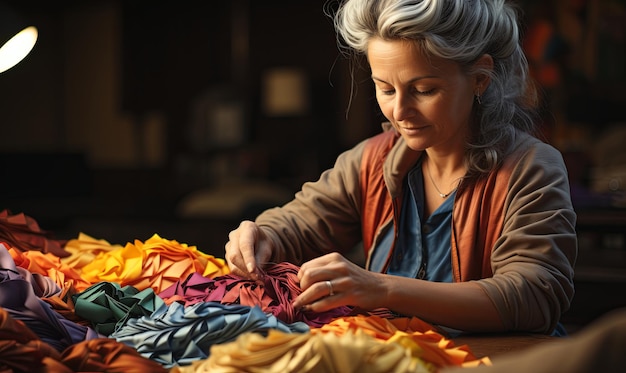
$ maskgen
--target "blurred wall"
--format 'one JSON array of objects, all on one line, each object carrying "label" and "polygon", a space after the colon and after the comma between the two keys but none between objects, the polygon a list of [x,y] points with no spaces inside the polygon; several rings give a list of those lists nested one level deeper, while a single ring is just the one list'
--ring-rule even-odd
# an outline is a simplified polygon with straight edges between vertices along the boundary
[{"label": "blurred wall", "polygon": [[[220,2],[122,0],[60,1],[25,0],[9,2],[37,25],[41,35],[32,53],[16,67],[0,75],[0,148],[16,166],[4,171],[3,205],[39,216],[52,216],[56,214],[34,198],[48,190],[71,190],[67,175],[73,173],[77,163],[60,160],[53,168],[32,159],[21,168],[19,154],[34,153],[46,158],[73,153],[84,165],[81,176],[71,179],[72,186],[83,183],[82,194],[92,198],[86,208],[66,208],[67,213],[172,216],[178,203],[190,193],[229,182],[266,181],[293,191],[331,165],[338,153],[379,130],[381,120],[367,71],[358,70],[353,83],[346,60],[339,54],[331,21],[323,12],[337,2],[272,0],[268,1],[237,0]],[[613,127],[623,127],[625,113],[624,1],[523,0],[525,45],[534,76],[541,86],[545,137],[566,154],[574,184],[586,193],[593,183],[595,142],[610,135]],[[590,205],[606,202],[580,193],[577,200]],[[28,185],[30,198],[11,196],[22,195]],[[267,110],[270,102],[281,110]],[[29,178],[14,174],[21,169]],[[298,96],[298,104],[288,101]]]}]

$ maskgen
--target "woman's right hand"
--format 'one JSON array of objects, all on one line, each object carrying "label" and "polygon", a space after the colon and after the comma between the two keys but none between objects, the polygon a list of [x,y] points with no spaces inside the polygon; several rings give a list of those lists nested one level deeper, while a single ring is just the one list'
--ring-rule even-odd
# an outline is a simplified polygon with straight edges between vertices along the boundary
[{"label": "woman's right hand", "polygon": [[257,279],[259,274],[258,269],[268,263],[272,254],[272,248],[271,243],[262,229],[256,223],[247,220],[240,223],[239,227],[229,233],[229,240],[225,246],[225,258],[232,274],[252,279]]}]

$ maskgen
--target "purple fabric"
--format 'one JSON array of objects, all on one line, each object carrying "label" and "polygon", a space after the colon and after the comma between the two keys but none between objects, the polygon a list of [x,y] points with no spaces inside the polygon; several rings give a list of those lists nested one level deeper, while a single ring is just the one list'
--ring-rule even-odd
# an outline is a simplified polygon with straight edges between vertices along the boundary
[{"label": "purple fabric", "polygon": [[[10,316],[25,323],[40,339],[49,344],[60,352],[71,345],[82,341],[101,337],[92,329],[75,323],[66,319],[51,308],[49,304],[37,297],[33,288],[33,284],[29,282],[20,274],[10,254],[4,245],[0,243],[0,307],[6,309]],[[39,283],[35,287],[40,288]]]}]

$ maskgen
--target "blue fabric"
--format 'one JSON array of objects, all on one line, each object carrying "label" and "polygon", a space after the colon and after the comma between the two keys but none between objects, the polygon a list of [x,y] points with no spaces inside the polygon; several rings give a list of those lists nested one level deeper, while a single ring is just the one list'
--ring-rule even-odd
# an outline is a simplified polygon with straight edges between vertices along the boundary
[{"label": "blue fabric", "polygon": [[392,255],[391,261],[387,270],[387,274],[413,278],[417,278],[421,267],[427,263],[427,253],[424,246],[420,215],[418,208],[413,194],[409,188],[405,188],[404,201],[400,217],[400,226],[397,243]]},{"label": "blue fabric", "polygon": [[380,241],[372,248],[373,252],[372,252],[370,261],[369,266],[369,270],[380,273],[383,272],[385,264],[391,248],[393,241],[393,227],[388,225],[386,232],[382,232]]},{"label": "blue fabric", "polygon": [[[426,220],[422,225],[424,207],[423,176],[421,170],[421,161],[408,173],[399,225],[399,236],[387,270],[388,274],[414,278],[422,278],[429,281],[452,282],[451,251],[450,245],[452,210],[456,191],[451,194]],[[388,229],[379,243],[374,249],[370,265],[371,270],[381,272],[392,245],[393,239],[393,229]]]},{"label": "blue fabric", "polygon": [[302,322],[298,322],[291,324],[284,323],[271,314],[266,314],[257,306],[253,307],[240,305],[226,305],[216,302],[204,302],[185,307],[179,303],[175,302],[168,306],[162,305],[149,316],[131,319],[109,336],[134,348],[143,356],[159,363],[168,368],[178,365],[190,365],[193,361],[206,359],[209,355],[210,347],[214,344],[232,341],[241,334],[247,332],[265,332],[270,329],[276,329],[286,333],[296,332],[301,333],[309,332],[310,328]]}]

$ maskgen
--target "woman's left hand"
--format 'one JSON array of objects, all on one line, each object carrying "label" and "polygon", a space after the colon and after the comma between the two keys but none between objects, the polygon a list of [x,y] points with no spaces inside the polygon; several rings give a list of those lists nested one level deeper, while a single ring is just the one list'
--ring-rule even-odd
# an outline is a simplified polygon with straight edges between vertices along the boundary
[{"label": "woman's left hand", "polygon": [[322,312],[341,306],[349,305],[367,309],[374,309],[380,307],[384,303],[386,288],[380,274],[366,270],[353,263],[338,253],[330,253],[302,264],[298,273],[302,293],[294,300],[293,308],[304,308],[309,311]]}]

